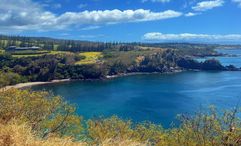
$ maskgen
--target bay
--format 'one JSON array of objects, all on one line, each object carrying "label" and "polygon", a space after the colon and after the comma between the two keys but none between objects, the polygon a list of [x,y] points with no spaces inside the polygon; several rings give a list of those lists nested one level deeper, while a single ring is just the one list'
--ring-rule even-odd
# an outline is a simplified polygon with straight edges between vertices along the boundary
[{"label": "bay", "polygon": [[233,65],[239,68],[241,68],[241,49],[217,49],[217,52],[230,55],[231,56],[225,56],[209,57],[201,58],[197,58],[198,61],[205,61],[205,60],[213,58],[218,60],[220,61],[222,65],[226,66],[231,65]]},{"label": "bay", "polygon": [[191,114],[203,107],[207,107],[210,105],[214,105],[220,109],[229,109],[235,107],[240,100],[241,92],[241,72],[185,72],[173,74],[165,74],[139,75],[117,78],[109,80],[89,81],[79,81],[45,85],[32,87],[35,90],[45,90],[52,91],[54,94],[63,96],[65,100],[72,104],[75,104],[77,108],[77,113],[87,119],[102,116],[107,117],[115,115],[125,119],[131,119],[135,122],[138,122],[147,120],[156,123],[161,124],[165,127],[169,127],[172,122],[176,122],[175,120],[177,114]]}]

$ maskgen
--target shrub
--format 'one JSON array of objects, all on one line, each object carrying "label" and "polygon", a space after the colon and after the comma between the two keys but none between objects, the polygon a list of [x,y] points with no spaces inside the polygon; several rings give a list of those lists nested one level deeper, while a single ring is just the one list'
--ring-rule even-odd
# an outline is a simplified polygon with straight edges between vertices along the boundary
[{"label": "shrub", "polygon": [[27,90],[10,89],[4,92],[0,92],[0,123],[7,123],[14,119],[19,121],[28,123],[31,126],[32,130],[37,131],[39,136],[46,137],[50,134],[56,134],[60,136],[72,136],[76,137],[77,133],[78,135],[82,129],[81,120],[83,119],[75,114],[75,108],[69,105],[63,101],[61,97],[57,96],[53,96],[53,95],[47,92],[41,91],[43,92],[38,92]]},{"label": "shrub", "polygon": [[[91,119],[86,122],[83,122],[82,118],[76,115],[75,114],[75,108],[62,100],[62,98],[43,91],[34,91],[26,90],[10,89],[0,93],[0,145],[6,146],[11,145],[56,146],[60,145],[75,146],[89,145],[104,146],[140,146],[145,145],[149,146],[153,145],[162,146],[241,146],[241,120],[239,119],[240,109],[236,108],[230,111],[226,111],[222,114],[212,107],[207,112],[201,111],[191,116],[183,115],[179,116],[180,125],[169,129],[163,129],[161,125],[154,124],[149,122],[134,123],[130,120],[124,120],[115,116],[108,118],[103,118]],[[86,124],[86,126],[81,125]]]}]

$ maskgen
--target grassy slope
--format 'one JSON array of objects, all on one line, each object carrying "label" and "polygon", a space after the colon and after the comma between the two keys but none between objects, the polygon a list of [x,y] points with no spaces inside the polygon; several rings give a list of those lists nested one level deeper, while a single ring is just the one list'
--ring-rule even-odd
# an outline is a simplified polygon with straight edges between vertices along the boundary
[{"label": "grassy slope", "polygon": [[100,61],[100,60],[103,56],[102,52],[83,52],[85,53],[81,53],[78,55],[86,57],[84,59],[77,62],[75,63],[78,64],[93,64],[99,61]]},{"label": "grassy slope", "polygon": [[4,49],[3,51],[0,47],[0,54],[2,54],[6,51]]},{"label": "grassy slope", "polygon": [[28,52],[25,53],[21,51],[22,52],[16,53],[12,56],[17,58],[28,57],[34,57],[41,56],[49,54],[49,55],[64,54],[68,54],[72,52],[62,51],[37,51],[34,53],[33,51],[32,53]]},{"label": "grassy slope", "polygon": [[[76,141],[69,137],[65,137],[51,136],[45,139],[41,139],[32,131],[30,126],[27,126],[29,125],[25,123],[21,123],[14,121],[13,121],[7,124],[1,124],[0,122],[0,145],[3,146],[88,146],[90,145],[84,142]],[[110,139],[103,141],[101,146],[145,146],[145,144],[143,144],[129,140],[113,140]]]},{"label": "grassy slope", "polygon": [[36,135],[32,132],[31,127],[24,123],[11,122],[6,125],[4,124],[0,124],[0,145],[3,146],[13,145],[16,146],[62,146],[60,145],[69,146],[83,146],[87,144],[81,143],[73,142],[73,140],[69,138],[65,138],[53,137],[48,138],[44,140],[38,139]]}]

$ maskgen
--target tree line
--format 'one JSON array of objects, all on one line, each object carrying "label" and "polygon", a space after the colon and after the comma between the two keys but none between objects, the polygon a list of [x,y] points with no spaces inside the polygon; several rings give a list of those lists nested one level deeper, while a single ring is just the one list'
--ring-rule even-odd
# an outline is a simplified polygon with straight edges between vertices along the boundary
[{"label": "tree line", "polygon": [[235,71],[240,69],[232,65],[228,66],[224,66],[218,61],[214,59],[210,59],[203,62],[199,62],[191,58],[181,56],[177,54],[175,50],[168,49],[164,51],[156,53],[146,54],[136,54],[128,52],[122,53],[106,54],[101,62],[92,64],[81,64],[79,65],[75,63],[83,58],[77,54],[73,53],[69,54],[64,54],[47,55],[32,57],[26,57],[16,58],[8,54],[4,54],[0,55],[0,87],[25,82],[44,81],[48,81],[60,79],[104,79],[108,75],[119,75],[131,73],[144,72],[152,73],[153,72],[165,73],[170,72],[174,72],[186,70],[220,70],[218,71],[230,70]]},{"label": "tree line", "polygon": [[[101,42],[92,42],[88,41],[72,40],[57,39],[41,37],[34,37],[14,36],[10,36],[0,35],[0,49],[6,49],[10,46],[26,47],[30,47],[35,46],[40,47],[45,50],[50,50],[69,51],[77,52],[82,51],[98,51],[100,52],[106,49],[122,49],[126,44],[118,42],[105,42],[107,43]],[[134,46],[134,44],[130,45],[127,46]]]}]

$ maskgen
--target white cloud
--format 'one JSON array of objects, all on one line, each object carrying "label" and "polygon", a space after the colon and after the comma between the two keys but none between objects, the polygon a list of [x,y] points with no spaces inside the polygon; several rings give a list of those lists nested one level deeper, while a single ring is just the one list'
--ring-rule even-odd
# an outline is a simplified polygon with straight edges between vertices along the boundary
[{"label": "white cloud", "polygon": [[198,13],[194,13],[190,12],[185,14],[186,17],[190,17],[198,15]]},{"label": "white cloud", "polygon": [[66,25],[83,24],[112,24],[119,23],[134,22],[149,21],[166,19],[171,18],[178,17],[182,15],[182,13],[171,10],[169,10],[161,12],[153,12],[149,10],[140,9],[134,10],[125,10],[123,11],[116,9],[112,10],[107,10],[101,11],[103,10],[95,11],[85,11],[77,13],[73,12],[67,12],[61,15],[56,19],[58,23]]},{"label": "white cloud", "polygon": [[37,4],[39,3],[34,3],[29,0],[23,0],[19,1],[15,0],[1,0],[0,7],[0,15],[1,19],[0,20],[0,27],[9,27],[19,29],[23,29],[26,27],[30,27],[29,29],[35,28],[37,23],[38,24],[42,26],[49,25],[51,25],[51,22],[52,24],[55,17],[55,15],[54,14],[48,11],[43,11],[41,5]]},{"label": "white cloud", "polygon": [[90,25],[92,26],[109,24],[122,23],[138,22],[160,20],[178,17],[183,13],[171,10],[167,10],[162,12],[153,12],[149,10],[140,9],[134,10],[120,10],[116,9],[112,10],[85,11],[79,12],[66,12],[62,14],[58,15],[53,13],[49,11],[44,10],[43,6],[39,3],[33,2],[30,0],[1,0],[0,7],[0,30],[8,28],[8,29],[23,30],[49,30],[57,29],[70,28],[70,26],[77,26]]},{"label": "white cloud", "polygon": [[172,1],[170,0],[142,0],[143,4],[145,2],[151,1],[152,2],[157,2],[166,3]]},{"label": "white cloud", "polygon": [[144,40],[155,41],[159,41],[176,40],[207,40],[230,41],[240,41],[241,39],[241,34],[229,34],[225,35],[213,34],[194,34],[190,33],[174,34],[165,34],[158,32],[150,32],[152,33],[148,33],[144,34],[143,38]]},{"label": "white cloud", "polygon": [[218,7],[223,6],[224,2],[224,0],[212,0],[210,1],[204,1],[197,3],[197,5],[191,8],[194,10],[197,11],[204,11],[212,9],[216,7]]},{"label": "white cloud", "polygon": [[231,0],[236,3],[237,3],[240,8],[241,8],[241,0]]},{"label": "white cloud", "polygon": [[100,28],[102,26],[88,26],[86,27],[80,29],[82,30],[92,30]]}]

